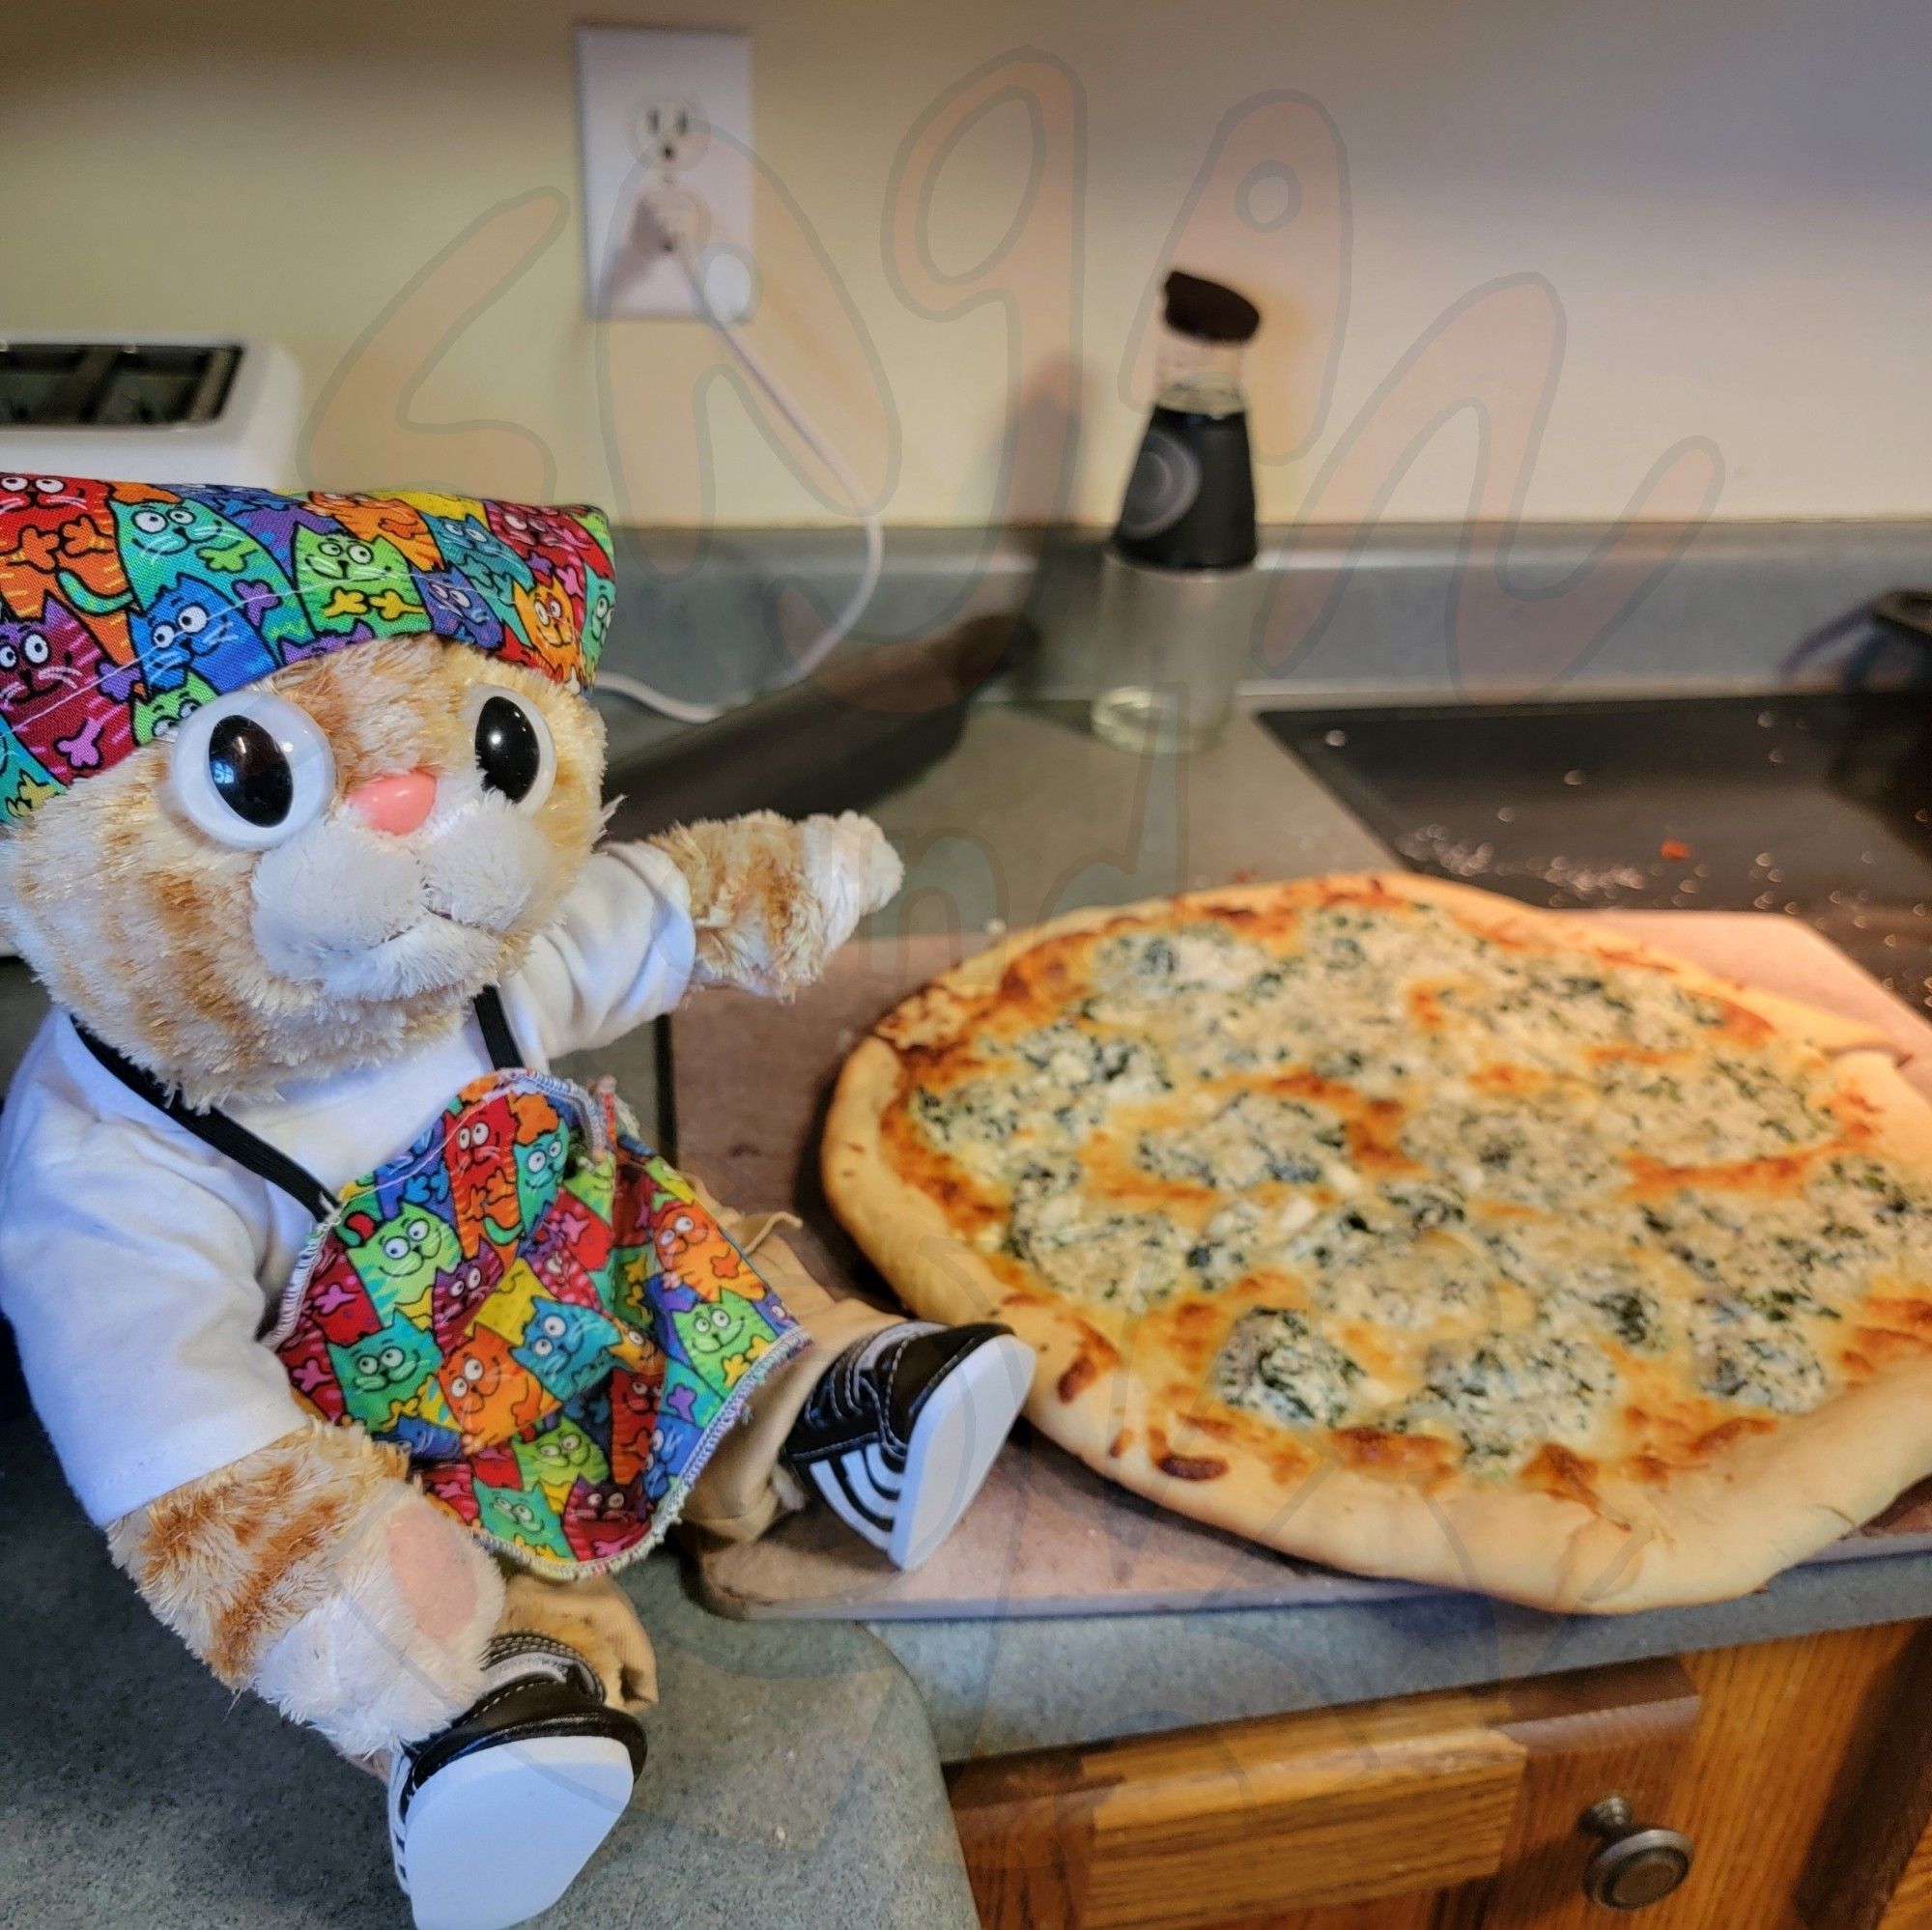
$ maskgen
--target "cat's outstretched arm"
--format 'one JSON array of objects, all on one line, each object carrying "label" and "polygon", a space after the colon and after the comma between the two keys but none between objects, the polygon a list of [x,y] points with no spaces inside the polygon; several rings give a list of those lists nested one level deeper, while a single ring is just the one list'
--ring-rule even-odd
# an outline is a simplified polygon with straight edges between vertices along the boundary
[{"label": "cat's outstretched arm", "polygon": [[738,986],[763,995],[788,997],[819,977],[831,953],[848,938],[861,918],[891,900],[903,877],[901,862],[875,823],[854,812],[791,821],[767,811],[723,821],[704,821],[672,829],[648,840],[670,858],[686,883],[696,933],[696,982]]},{"label": "cat's outstretched arm", "polygon": [[495,1562],[463,1528],[403,1479],[401,1451],[380,1447],[358,1429],[315,1426],[298,1431],[120,1518],[108,1528],[110,1551],[156,1613],[230,1688],[254,1689],[292,1717],[315,1727],[351,1758],[373,1757],[436,1731],[472,1703],[480,1691],[482,1653],[503,1608],[503,1585]]}]

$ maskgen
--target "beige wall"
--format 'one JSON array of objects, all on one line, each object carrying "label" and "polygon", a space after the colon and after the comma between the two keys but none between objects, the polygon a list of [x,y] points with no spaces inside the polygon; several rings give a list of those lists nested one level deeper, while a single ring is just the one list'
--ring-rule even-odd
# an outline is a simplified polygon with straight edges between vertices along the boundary
[{"label": "beige wall", "polygon": [[[684,0],[670,22],[753,32],[765,300],[754,337],[845,445],[895,523],[1110,517],[1134,440],[1135,324],[1168,248],[1239,274],[1270,311],[1255,386],[1265,514],[1538,517],[1915,515],[1932,511],[1932,122],[1922,108],[1932,13],[1918,0],[1437,4],[1417,0],[980,0],[956,8],[844,0]],[[73,3],[14,10],[0,65],[0,327],[242,331],[280,337],[301,360],[313,411],[304,462],[320,482],[416,481],[599,497],[639,523],[836,521],[694,324],[593,327],[582,316],[570,25],[580,9],[547,0],[166,8]],[[596,18],[667,18],[659,10],[602,0]]]}]

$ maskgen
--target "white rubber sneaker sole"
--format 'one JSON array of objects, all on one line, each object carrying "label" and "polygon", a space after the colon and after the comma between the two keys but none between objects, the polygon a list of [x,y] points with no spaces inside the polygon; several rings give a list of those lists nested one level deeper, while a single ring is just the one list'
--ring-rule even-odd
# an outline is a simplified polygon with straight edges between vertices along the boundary
[{"label": "white rubber sneaker sole", "polygon": [[970,1507],[1012,1428],[1029,1392],[1036,1363],[1033,1350],[1015,1336],[1006,1334],[985,1343],[962,1360],[930,1395],[913,1427],[898,1510],[885,1548],[889,1558],[903,1571],[919,1567],[941,1546]]},{"label": "white rubber sneaker sole", "polygon": [[[436,1773],[414,1795],[399,1833],[392,1817],[398,1878],[410,1898],[416,1930],[510,1930],[557,1902],[624,1813],[635,1788],[631,1758],[622,1743],[604,1737],[552,1737],[497,1745],[460,1758]],[[503,1855],[504,1845],[534,1846],[528,1854]]]}]

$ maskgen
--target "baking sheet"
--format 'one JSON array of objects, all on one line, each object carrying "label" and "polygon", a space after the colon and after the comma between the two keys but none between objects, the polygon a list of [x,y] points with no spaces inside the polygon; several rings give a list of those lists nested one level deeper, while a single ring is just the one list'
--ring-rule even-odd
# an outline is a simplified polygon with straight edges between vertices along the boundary
[{"label": "baking sheet", "polygon": [[[819,1508],[787,1519],[757,1545],[709,1547],[697,1558],[701,1591],[712,1607],[737,1617],[988,1618],[1290,1605],[1381,1600],[1420,1592],[1419,1585],[1340,1574],[1188,1520],[1108,1483],[1022,1425],[954,1534],[922,1570],[903,1575]],[[803,1223],[788,1238],[833,1292],[862,1292],[890,1305],[890,1294],[833,1217],[817,1179],[817,1144],[832,1084],[847,1052],[885,1009],[988,940],[976,935],[870,941],[847,947],[820,983],[788,1008],[736,993],[706,993],[671,1020],[671,1070],[677,1158],[746,1210],[789,1207]],[[1678,912],[1604,912],[1590,918],[1723,974],[1874,1024],[1899,1047],[1906,1076],[1932,1098],[1932,1029],[1805,924],[1776,915]],[[1864,1528],[1811,1559],[1826,1563],[1932,1548],[1932,1482],[1925,1482]]]}]

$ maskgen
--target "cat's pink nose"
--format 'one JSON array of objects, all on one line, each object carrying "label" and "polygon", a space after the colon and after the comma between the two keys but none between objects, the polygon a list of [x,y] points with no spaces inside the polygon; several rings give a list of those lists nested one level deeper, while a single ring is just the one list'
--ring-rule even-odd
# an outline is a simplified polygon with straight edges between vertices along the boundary
[{"label": "cat's pink nose", "polygon": [[399,837],[416,829],[429,814],[435,803],[437,781],[433,774],[420,768],[408,771],[384,774],[354,786],[346,793],[345,802],[372,829]]}]

